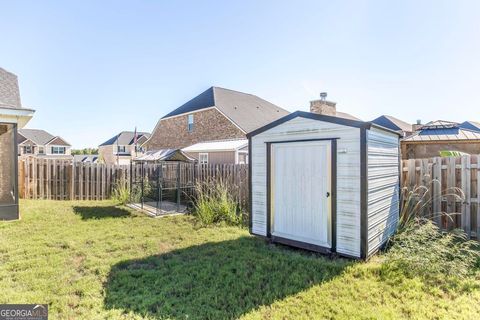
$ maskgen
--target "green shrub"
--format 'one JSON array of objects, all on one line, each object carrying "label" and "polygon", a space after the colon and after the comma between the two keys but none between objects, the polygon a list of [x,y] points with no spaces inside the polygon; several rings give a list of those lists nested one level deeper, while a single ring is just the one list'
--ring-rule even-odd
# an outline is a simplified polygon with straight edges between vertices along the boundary
[{"label": "green shrub", "polygon": [[219,223],[224,223],[228,225],[241,225],[244,221],[244,214],[239,209],[237,202],[230,191],[230,187],[222,179],[197,183],[195,189],[195,197],[193,200],[193,212],[203,226]]},{"label": "green shrub", "polygon": [[113,190],[112,195],[112,199],[120,204],[124,205],[128,203],[130,200],[130,190],[128,184],[126,180],[120,180],[116,185]]},{"label": "green shrub", "polygon": [[[480,257],[478,242],[468,240],[466,235],[463,231],[458,229],[447,232],[440,230],[432,220],[440,215],[450,219],[457,213],[448,214],[440,212],[431,213],[429,206],[434,200],[428,187],[416,187],[411,191],[404,189],[403,196],[405,200],[401,211],[397,233],[390,240],[389,249],[384,256],[384,262],[381,269],[384,275],[391,273],[401,273],[408,277],[419,277],[428,283],[439,284],[445,284],[451,281],[464,279],[475,271],[475,266]],[[460,200],[464,198],[463,192],[457,187],[444,192],[441,196],[452,196]],[[437,182],[432,180],[432,184]]]}]

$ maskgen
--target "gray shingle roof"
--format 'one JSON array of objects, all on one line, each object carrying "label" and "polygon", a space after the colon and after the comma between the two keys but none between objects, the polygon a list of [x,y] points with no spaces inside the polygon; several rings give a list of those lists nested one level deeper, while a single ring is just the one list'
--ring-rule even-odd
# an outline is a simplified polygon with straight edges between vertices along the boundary
[{"label": "gray shingle roof", "polygon": [[402,131],[408,132],[412,132],[412,125],[406,122],[392,116],[387,115],[383,115],[371,121],[372,122],[384,127],[397,131],[401,130]]},{"label": "gray shingle roof", "polygon": [[[43,130],[35,129],[20,129],[19,128],[18,133],[26,139],[28,139],[35,143],[39,145],[45,145],[50,141],[55,138],[55,136]],[[19,142],[22,142],[23,138],[22,140],[20,136]]]},{"label": "gray shingle roof", "polygon": [[352,115],[348,113],[336,111],[336,117],[347,119],[351,120],[362,121],[361,119]]},{"label": "gray shingle roof", "polygon": [[211,107],[215,106],[221,112],[245,132],[250,132],[264,125],[289,114],[289,112],[269,102],[254,95],[223,88],[215,87],[211,87],[202,93],[166,115],[162,119]]},{"label": "gray shingle roof", "polygon": [[[134,142],[134,131],[124,131],[113,137],[101,144],[99,145],[101,146],[114,145],[118,144],[119,145],[132,145]],[[144,132],[137,132],[137,139],[139,139],[143,136],[147,137],[145,138],[150,138],[150,133]]]}]

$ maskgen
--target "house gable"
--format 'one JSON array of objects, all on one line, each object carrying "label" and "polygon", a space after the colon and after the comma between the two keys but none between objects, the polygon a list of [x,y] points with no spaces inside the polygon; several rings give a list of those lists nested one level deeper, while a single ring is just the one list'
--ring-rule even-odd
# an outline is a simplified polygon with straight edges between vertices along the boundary
[{"label": "house gable", "polygon": [[161,119],[157,125],[149,140],[143,145],[149,150],[167,149],[171,148],[176,149],[185,147],[205,141],[241,138],[245,138],[245,133],[220,111],[215,108],[210,108],[198,111],[193,114],[193,128],[191,132],[188,129],[188,117],[189,113],[173,117]]},{"label": "house gable", "polygon": [[19,146],[35,146],[38,145],[34,142],[28,139],[23,138],[22,142],[19,143]]},{"label": "house gable", "polygon": [[211,87],[199,95],[164,116],[161,120],[177,116],[200,111],[215,107],[220,112],[243,131],[246,132],[252,131],[283,116],[289,114],[289,112],[257,96],[250,94],[228,89],[217,87]]},{"label": "house gable", "polygon": [[70,147],[68,146],[72,146],[71,145],[63,139],[61,137],[57,136],[46,144],[47,145],[65,146]]}]

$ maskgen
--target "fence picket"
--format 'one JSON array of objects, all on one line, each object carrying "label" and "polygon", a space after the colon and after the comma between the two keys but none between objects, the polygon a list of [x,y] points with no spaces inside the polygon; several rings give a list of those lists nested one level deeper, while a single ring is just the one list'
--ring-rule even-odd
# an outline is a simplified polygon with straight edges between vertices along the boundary
[{"label": "fence picket", "polygon": [[471,168],[470,166],[471,162],[470,160],[470,156],[462,156],[461,161],[462,170],[461,173],[461,183],[462,189],[464,193],[465,198],[462,204],[462,209],[461,222],[462,228],[466,233],[469,239],[471,235],[470,229],[471,225],[470,219],[471,220],[470,206],[471,198],[471,192],[470,188],[471,182],[470,172]]}]

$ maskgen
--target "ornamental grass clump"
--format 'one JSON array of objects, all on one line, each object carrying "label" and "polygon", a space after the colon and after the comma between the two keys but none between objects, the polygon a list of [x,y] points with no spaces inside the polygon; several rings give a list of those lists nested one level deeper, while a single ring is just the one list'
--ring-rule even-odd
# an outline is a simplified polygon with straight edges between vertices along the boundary
[{"label": "ornamental grass clump", "polygon": [[[476,266],[480,257],[479,245],[477,241],[468,240],[467,236],[463,230],[457,229],[449,231],[442,231],[432,220],[451,219],[458,213],[449,213],[433,212],[428,209],[434,199],[428,187],[417,187],[412,190],[403,189],[403,195],[404,203],[400,215],[397,233],[390,239],[389,247],[384,256],[384,260],[381,271],[385,275],[400,273],[410,278],[419,277],[427,283],[438,285],[450,284],[458,280],[464,280],[477,271]],[[444,192],[441,197],[453,197],[461,202],[464,197],[462,189],[453,188]],[[438,182],[432,180],[432,184]]]},{"label": "ornamental grass clump", "polygon": [[129,202],[130,198],[130,190],[126,179],[121,179],[115,186],[112,192],[112,199],[122,205],[126,205]]},{"label": "ornamental grass clump", "polygon": [[195,196],[193,200],[193,212],[201,224],[205,226],[221,223],[237,226],[242,225],[245,220],[245,215],[240,209],[236,200],[232,195],[231,188],[226,182],[221,179],[213,179],[205,182],[198,182],[195,187]]}]

